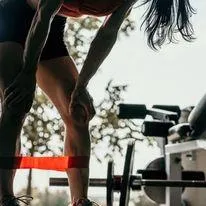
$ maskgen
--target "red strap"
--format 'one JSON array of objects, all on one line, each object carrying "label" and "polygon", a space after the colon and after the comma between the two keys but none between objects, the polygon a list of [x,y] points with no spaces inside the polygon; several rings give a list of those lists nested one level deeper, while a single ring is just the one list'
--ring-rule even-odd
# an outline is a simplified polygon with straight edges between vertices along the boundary
[{"label": "red strap", "polygon": [[89,157],[87,156],[71,156],[51,157],[23,157],[17,156],[19,157],[1,157],[0,160],[0,168],[5,169],[34,169],[51,170],[64,171],[69,168],[88,168],[89,164]]}]

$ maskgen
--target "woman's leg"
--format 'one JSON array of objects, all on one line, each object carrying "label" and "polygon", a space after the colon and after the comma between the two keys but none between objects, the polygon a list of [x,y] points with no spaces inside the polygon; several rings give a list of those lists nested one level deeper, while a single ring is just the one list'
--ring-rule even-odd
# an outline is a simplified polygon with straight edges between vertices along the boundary
[{"label": "woman's leg", "polygon": [[[42,61],[39,65],[37,73],[37,82],[40,87],[46,94],[51,100],[58,110],[64,122],[65,126],[65,141],[64,154],[71,156],[85,156],[90,157],[90,138],[88,128],[88,124],[80,125],[76,124],[72,119],[69,113],[69,109],[70,97],[71,93],[74,88],[76,79],[78,75],[76,67],[71,58],[67,56],[45,61]],[[87,198],[88,183],[89,173],[89,168],[79,169],[68,169],[67,172],[69,179],[71,195],[72,200],[77,200],[81,198]],[[78,115],[77,113],[78,118],[84,117],[84,114],[79,109]]]},{"label": "woman's leg", "polygon": [[[5,42],[0,44],[0,83],[1,103],[1,107],[0,130],[0,157],[13,156],[19,155],[20,149],[20,138],[19,138],[22,127],[23,122],[26,114],[30,108],[31,105],[22,104],[22,103],[18,105],[13,108],[9,108],[3,104],[4,96],[4,91],[16,77],[22,67],[22,58],[23,50],[20,44],[12,42]],[[13,195],[13,183],[15,172],[15,170],[0,169],[0,200],[5,196],[9,195]]]}]

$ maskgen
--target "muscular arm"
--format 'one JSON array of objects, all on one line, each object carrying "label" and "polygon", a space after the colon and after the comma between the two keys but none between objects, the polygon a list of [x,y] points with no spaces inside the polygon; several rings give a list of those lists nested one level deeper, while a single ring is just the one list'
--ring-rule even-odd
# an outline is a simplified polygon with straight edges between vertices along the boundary
[{"label": "muscular arm", "polygon": [[87,56],[85,60],[84,64],[80,73],[77,81],[76,88],[81,87],[86,87],[89,81],[94,75],[97,71],[99,67],[108,55],[110,52],[116,41],[118,32],[121,25],[127,13],[130,9],[132,5],[127,3],[129,2],[126,2],[114,12],[107,21],[107,22],[102,25],[98,31],[96,35],[96,36],[92,42]]},{"label": "muscular arm", "polygon": [[62,0],[40,0],[39,3],[38,7],[32,22],[29,33],[28,33],[24,51],[23,62],[23,72],[30,73],[36,73],[36,66],[39,60],[42,51],[44,46],[47,39],[50,28],[51,23],[58,10],[60,9],[62,2]]}]

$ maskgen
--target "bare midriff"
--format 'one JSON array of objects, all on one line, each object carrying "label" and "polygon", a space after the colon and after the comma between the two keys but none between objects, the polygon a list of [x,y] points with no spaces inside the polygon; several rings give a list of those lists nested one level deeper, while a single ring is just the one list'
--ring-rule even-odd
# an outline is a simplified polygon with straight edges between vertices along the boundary
[{"label": "bare midriff", "polygon": [[82,0],[77,0],[66,3],[64,3],[59,13],[64,15],[69,16],[78,17],[83,15],[102,16],[106,16],[110,14],[116,10],[123,2],[124,0]]},{"label": "bare midriff", "polygon": [[[106,16],[110,14],[116,10],[125,0],[80,0],[67,0],[63,1],[65,2],[62,6],[58,14],[61,15],[68,17],[79,17],[83,15],[102,16]],[[38,4],[38,0],[26,0],[31,7],[35,9],[36,9]]]}]

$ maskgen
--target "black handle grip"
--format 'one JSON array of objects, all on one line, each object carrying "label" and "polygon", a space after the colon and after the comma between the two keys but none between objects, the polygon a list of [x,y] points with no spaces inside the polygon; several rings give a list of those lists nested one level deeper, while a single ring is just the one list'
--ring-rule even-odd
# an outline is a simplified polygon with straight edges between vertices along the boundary
[{"label": "black handle grip", "polygon": [[146,105],[140,104],[119,104],[118,107],[118,114],[117,114],[119,118],[124,119],[144,119],[147,113],[147,110]]},{"label": "black handle grip", "polygon": [[180,117],[181,113],[180,107],[177,105],[153,105],[152,108],[160,109],[169,111],[174,112],[178,114],[178,117]]},{"label": "black handle grip", "polygon": [[169,122],[153,121],[144,121],[142,125],[142,127],[141,131],[144,136],[148,136],[161,137],[166,137],[168,136],[168,132],[171,127],[175,125],[174,124],[173,122]]}]

